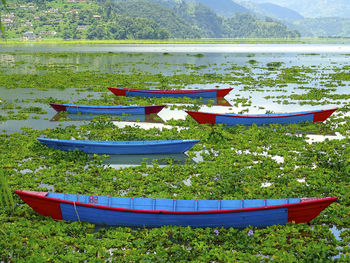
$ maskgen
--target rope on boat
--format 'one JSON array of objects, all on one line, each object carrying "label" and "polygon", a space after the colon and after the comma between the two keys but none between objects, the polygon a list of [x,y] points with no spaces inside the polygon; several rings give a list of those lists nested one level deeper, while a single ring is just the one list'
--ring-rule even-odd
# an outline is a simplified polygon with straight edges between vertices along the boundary
[{"label": "rope on boat", "polygon": [[81,222],[80,219],[79,215],[76,208],[76,203],[77,202],[73,201],[75,211],[79,222]]}]

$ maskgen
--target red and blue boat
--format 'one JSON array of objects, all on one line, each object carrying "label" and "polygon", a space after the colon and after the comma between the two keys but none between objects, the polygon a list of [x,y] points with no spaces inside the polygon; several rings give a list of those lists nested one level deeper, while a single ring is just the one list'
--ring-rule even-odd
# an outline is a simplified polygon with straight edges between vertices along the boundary
[{"label": "red and blue boat", "polygon": [[200,141],[198,140],[164,140],[142,141],[102,141],[80,140],[69,140],[59,139],[41,138],[37,138],[37,140],[49,147],[65,151],[73,150],[77,149],[89,154],[164,154],[181,153],[185,152],[191,148]]},{"label": "red and blue boat", "polygon": [[190,200],[120,197],[55,193],[15,190],[16,194],[35,211],[39,214],[51,217],[56,220],[77,221],[85,221],[98,225],[140,227],[159,227],[167,225],[198,227],[227,227],[242,228],[250,226],[257,227],[264,227],[278,224],[282,225],[288,222],[303,223],[309,222],[332,203],[337,200],[337,197],[313,198],[262,199],[248,200]]},{"label": "red and blue boat", "polygon": [[166,105],[148,105],[142,106],[144,105],[136,106],[115,106],[93,105],[88,105],[66,104],[50,103],[51,107],[55,109],[57,112],[64,111],[71,113],[94,114],[109,114],[113,115],[130,114],[150,114],[154,113],[156,114],[162,110]]},{"label": "red and blue boat", "polygon": [[273,114],[258,114],[254,115],[236,114],[222,114],[202,112],[192,111],[186,111],[191,117],[199,123],[204,124],[204,123],[211,124],[224,124],[228,126],[239,125],[247,125],[247,126],[255,124],[258,125],[281,124],[286,124],[306,122],[322,122],[326,120],[331,114],[337,110],[337,108],[332,109],[298,112],[287,113]]},{"label": "red and blue boat", "polygon": [[132,97],[136,96],[141,97],[155,97],[159,98],[164,97],[173,97],[177,98],[179,97],[200,98],[210,98],[225,97],[233,88],[219,89],[209,89],[187,90],[169,90],[147,89],[142,89],[120,88],[116,88],[108,87],[109,90],[117,96],[128,96]]}]

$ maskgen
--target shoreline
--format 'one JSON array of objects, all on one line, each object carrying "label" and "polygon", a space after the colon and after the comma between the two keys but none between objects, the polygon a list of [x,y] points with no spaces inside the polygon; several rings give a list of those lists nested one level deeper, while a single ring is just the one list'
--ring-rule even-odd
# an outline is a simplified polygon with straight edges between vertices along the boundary
[{"label": "shoreline", "polygon": [[20,39],[14,39],[0,40],[0,45],[29,44],[87,44],[313,44],[311,43],[326,44],[332,43],[345,44],[347,41],[350,45],[350,38],[288,38],[245,38],[229,39],[224,38],[220,39],[178,39],[158,40],[154,39],[144,40],[91,40],[84,39],[80,40],[47,39],[40,39],[31,41]]}]

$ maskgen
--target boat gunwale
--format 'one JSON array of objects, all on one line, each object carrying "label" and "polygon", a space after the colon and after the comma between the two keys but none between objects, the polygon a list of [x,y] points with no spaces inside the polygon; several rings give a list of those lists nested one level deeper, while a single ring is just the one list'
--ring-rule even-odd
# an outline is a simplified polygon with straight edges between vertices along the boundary
[{"label": "boat gunwale", "polygon": [[[331,201],[331,204],[339,198],[337,197],[305,198],[306,200],[300,197],[300,202],[296,203],[277,205],[255,207],[234,209],[216,210],[194,211],[181,211],[159,210],[147,210],[126,208],[114,207],[83,203],[75,201],[64,200],[58,198],[48,197],[49,192],[30,191],[20,190],[15,190],[15,193],[19,195],[24,195],[28,197],[33,197],[37,199],[45,200],[57,203],[62,203],[77,206],[81,206],[98,209],[105,210],[134,213],[155,214],[187,215],[215,214],[237,213],[244,212],[279,209],[282,208],[292,208],[301,207],[313,204],[322,203],[327,203]],[[168,199],[171,200],[178,200],[176,199]],[[218,202],[223,201],[221,200],[217,200]],[[94,196],[92,195],[86,195],[89,196]],[[133,199],[132,197],[129,198]]]},{"label": "boat gunwale", "polygon": [[116,106],[110,105],[87,105],[69,104],[52,103],[48,103],[52,106],[53,105],[78,108],[98,109],[126,109],[145,108],[149,108],[162,107],[162,109],[167,106],[165,105],[144,105],[126,106],[120,106],[114,105]]}]

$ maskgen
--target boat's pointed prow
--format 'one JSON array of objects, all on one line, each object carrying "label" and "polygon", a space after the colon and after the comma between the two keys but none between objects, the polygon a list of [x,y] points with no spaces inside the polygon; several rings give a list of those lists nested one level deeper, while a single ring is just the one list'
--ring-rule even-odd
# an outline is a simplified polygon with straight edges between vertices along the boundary
[{"label": "boat's pointed prow", "polygon": [[156,105],[158,106],[145,106],[145,113],[146,115],[150,114],[155,113],[155,114],[160,112],[166,105],[158,105],[160,106]]},{"label": "boat's pointed prow", "polygon": [[217,97],[223,98],[224,97],[231,91],[234,89],[232,88],[228,88],[226,89],[221,89],[217,90]]},{"label": "boat's pointed prow", "polygon": [[301,198],[301,205],[303,206],[296,206],[292,208],[289,208],[288,215],[288,222],[301,223],[309,222],[320,214],[327,207],[338,199],[337,197],[327,197],[325,198]]},{"label": "boat's pointed prow", "polygon": [[62,104],[54,103],[49,103],[49,104],[52,108],[58,112],[62,111],[66,111],[66,106]]},{"label": "boat's pointed prow", "polygon": [[107,87],[111,92],[117,96],[126,96],[126,91],[125,89],[121,89],[109,87]]},{"label": "boat's pointed prow", "polygon": [[332,109],[322,110],[314,113],[313,123],[314,122],[322,122],[324,121],[334,113],[338,108],[334,108]]},{"label": "boat's pointed prow", "polygon": [[206,123],[215,124],[215,114],[201,112],[193,111],[186,111],[191,117],[199,123],[202,124]]},{"label": "boat's pointed prow", "polygon": [[15,190],[14,193],[16,194],[35,211],[39,214],[52,217],[54,219],[58,220],[62,220],[62,215],[61,211],[60,204],[57,200],[53,200],[47,197],[48,192],[27,191],[21,190]]}]

